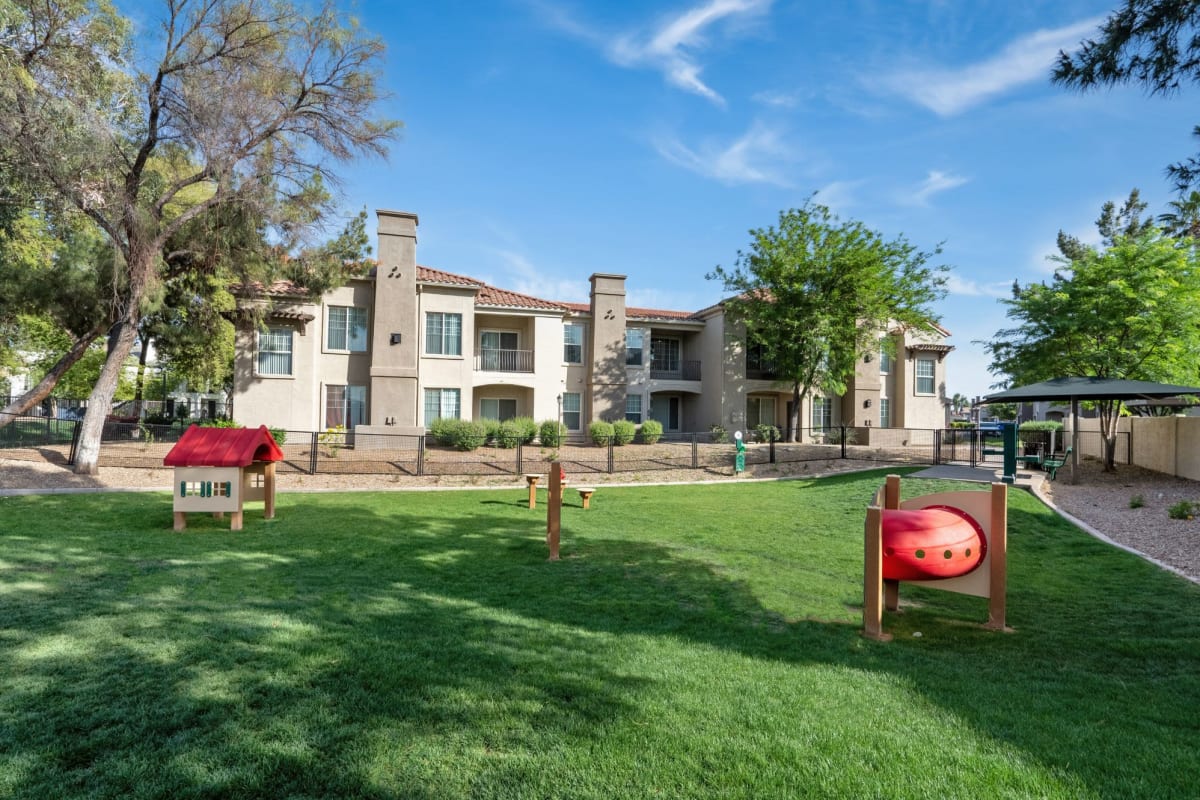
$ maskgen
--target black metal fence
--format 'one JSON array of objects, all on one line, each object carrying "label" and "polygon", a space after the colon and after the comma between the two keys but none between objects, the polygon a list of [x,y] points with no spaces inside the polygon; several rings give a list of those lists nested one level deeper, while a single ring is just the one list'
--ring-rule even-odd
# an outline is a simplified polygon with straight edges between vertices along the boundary
[{"label": "black metal fence", "polygon": [[[570,440],[555,448],[528,443],[509,448],[488,445],[468,452],[438,445],[432,436],[301,431],[276,431],[285,458],[276,468],[281,472],[312,474],[387,474],[401,476],[490,476],[544,473],[551,462],[559,460],[570,475],[578,476],[686,469],[729,472],[734,466],[735,444],[728,437],[704,433],[666,434],[650,445],[639,440],[623,446]],[[747,443],[745,462],[748,466],[852,459],[887,464],[937,464],[938,430],[839,427],[825,430],[804,429],[796,443],[773,441]],[[102,432],[100,466],[162,468],[164,458],[186,429],[186,423],[161,425],[108,420]],[[22,416],[0,428],[0,447],[9,457],[46,459],[66,465],[73,464],[81,420]]]}]

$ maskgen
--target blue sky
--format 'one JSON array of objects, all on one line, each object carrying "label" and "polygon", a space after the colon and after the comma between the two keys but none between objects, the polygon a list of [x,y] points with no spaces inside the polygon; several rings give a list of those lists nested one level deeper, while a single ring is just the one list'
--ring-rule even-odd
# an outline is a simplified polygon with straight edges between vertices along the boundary
[{"label": "blue sky", "polygon": [[1025,283],[1046,277],[1059,228],[1091,241],[1101,204],[1139,187],[1156,215],[1174,198],[1163,168],[1194,153],[1190,132],[1197,121],[1184,97],[1150,97],[1137,86],[1080,95],[1049,84],[1054,53],[1074,46],[1094,29],[1117,0],[884,1],[691,0],[650,4],[564,0],[422,3],[360,2],[351,9],[362,25],[387,41],[385,112],[406,125],[388,160],[358,163],[345,171],[345,208],[401,209],[420,215],[418,262],[549,299],[585,302],[592,272],[626,273],[629,305],[696,310],[723,297],[722,286],[704,277],[716,264],[730,266],[750,240],[748,229],[773,225],[781,210],[801,205],[811,193],[842,217],[860,220],[890,238],[902,234],[924,250],[943,242],[942,262],[953,266],[950,295],[936,309],[953,335],[948,392],[985,395],[994,381],[978,339],[989,339],[1006,324],[1000,303],[1015,278]]}]

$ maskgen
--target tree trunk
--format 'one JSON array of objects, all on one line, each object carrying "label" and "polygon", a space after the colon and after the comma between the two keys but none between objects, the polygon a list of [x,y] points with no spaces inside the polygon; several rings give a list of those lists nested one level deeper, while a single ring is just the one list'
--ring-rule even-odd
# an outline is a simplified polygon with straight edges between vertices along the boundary
[{"label": "tree trunk", "polygon": [[0,429],[14,420],[17,415],[23,414],[46,398],[53,390],[64,374],[85,355],[88,349],[100,335],[101,329],[97,328],[74,341],[70,349],[56,362],[39,383],[14,400],[0,412]]},{"label": "tree trunk", "polygon": [[88,412],[85,416],[80,433],[74,470],[78,474],[95,474],[99,472],[98,459],[103,428],[118,384],[121,371],[136,339],[137,328],[136,321],[128,318],[117,323],[110,333],[110,346],[107,358],[88,401]]}]

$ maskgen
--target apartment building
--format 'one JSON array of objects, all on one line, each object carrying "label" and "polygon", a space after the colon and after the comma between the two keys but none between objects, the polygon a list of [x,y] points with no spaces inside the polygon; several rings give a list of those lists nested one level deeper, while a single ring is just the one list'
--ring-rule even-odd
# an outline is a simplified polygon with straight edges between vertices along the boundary
[{"label": "apartment building", "polygon": [[[233,415],[240,423],[317,431],[341,424],[360,433],[421,433],[438,417],[560,419],[571,431],[582,433],[593,419],[659,420],[667,432],[706,431],[716,423],[731,431],[766,422],[787,430],[792,389],[779,383],[759,352],[746,346],[744,332],[727,319],[720,304],[693,313],[626,306],[626,275],[593,274],[587,303],[546,300],[494,287],[472,278],[416,265],[417,215],[381,209],[378,215],[378,265],[371,274],[331,291],[314,304],[288,283],[274,286],[252,302],[266,303],[264,325],[238,324]],[[946,331],[926,338],[899,329],[888,334],[894,343],[863,359],[845,395],[829,397],[814,391],[801,410],[801,428],[822,430],[831,426],[937,428],[946,426]]]}]

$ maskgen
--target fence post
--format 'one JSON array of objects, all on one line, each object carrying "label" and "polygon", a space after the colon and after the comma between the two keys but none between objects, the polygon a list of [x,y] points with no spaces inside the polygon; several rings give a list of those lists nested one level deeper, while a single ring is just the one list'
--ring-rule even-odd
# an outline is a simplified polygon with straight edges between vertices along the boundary
[{"label": "fence post", "polygon": [[694,432],[691,435],[691,444],[692,458],[691,469],[698,469],[698,434]]},{"label": "fence post", "polygon": [[425,436],[423,435],[418,436],[417,473],[418,476],[424,476],[425,448]]},{"label": "fence post", "polygon": [[319,443],[318,436],[320,435],[314,430],[311,434],[309,474],[316,474],[317,468],[317,458]]},{"label": "fence post", "polygon": [[523,442],[518,442],[516,450],[516,465],[515,474],[519,476],[524,473],[523,466]]},{"label": "fence post", "polygon": [[613,440],[610,440],[608,444],[607,463],[607,470],[609,474],[614,474],[614,449],[615,445]]},{"label": "fence post", "polygon": [[71,443],[68,461],[68,466],[74,466],[76,459],[78,445],[81,432],[82,420],[75,420],[72,434]]},{"label": "fence post", "polygon": [[774,464],[776,463],[776,454],[775,443],[776,445],[775,430],[773,426],[769,430],[768,436],[769,438],[769,463]]},{"label": "fence post", "polygon": [[847,459],[847,449],[846,428],[844,424],[841,427],[841,459]]}]

